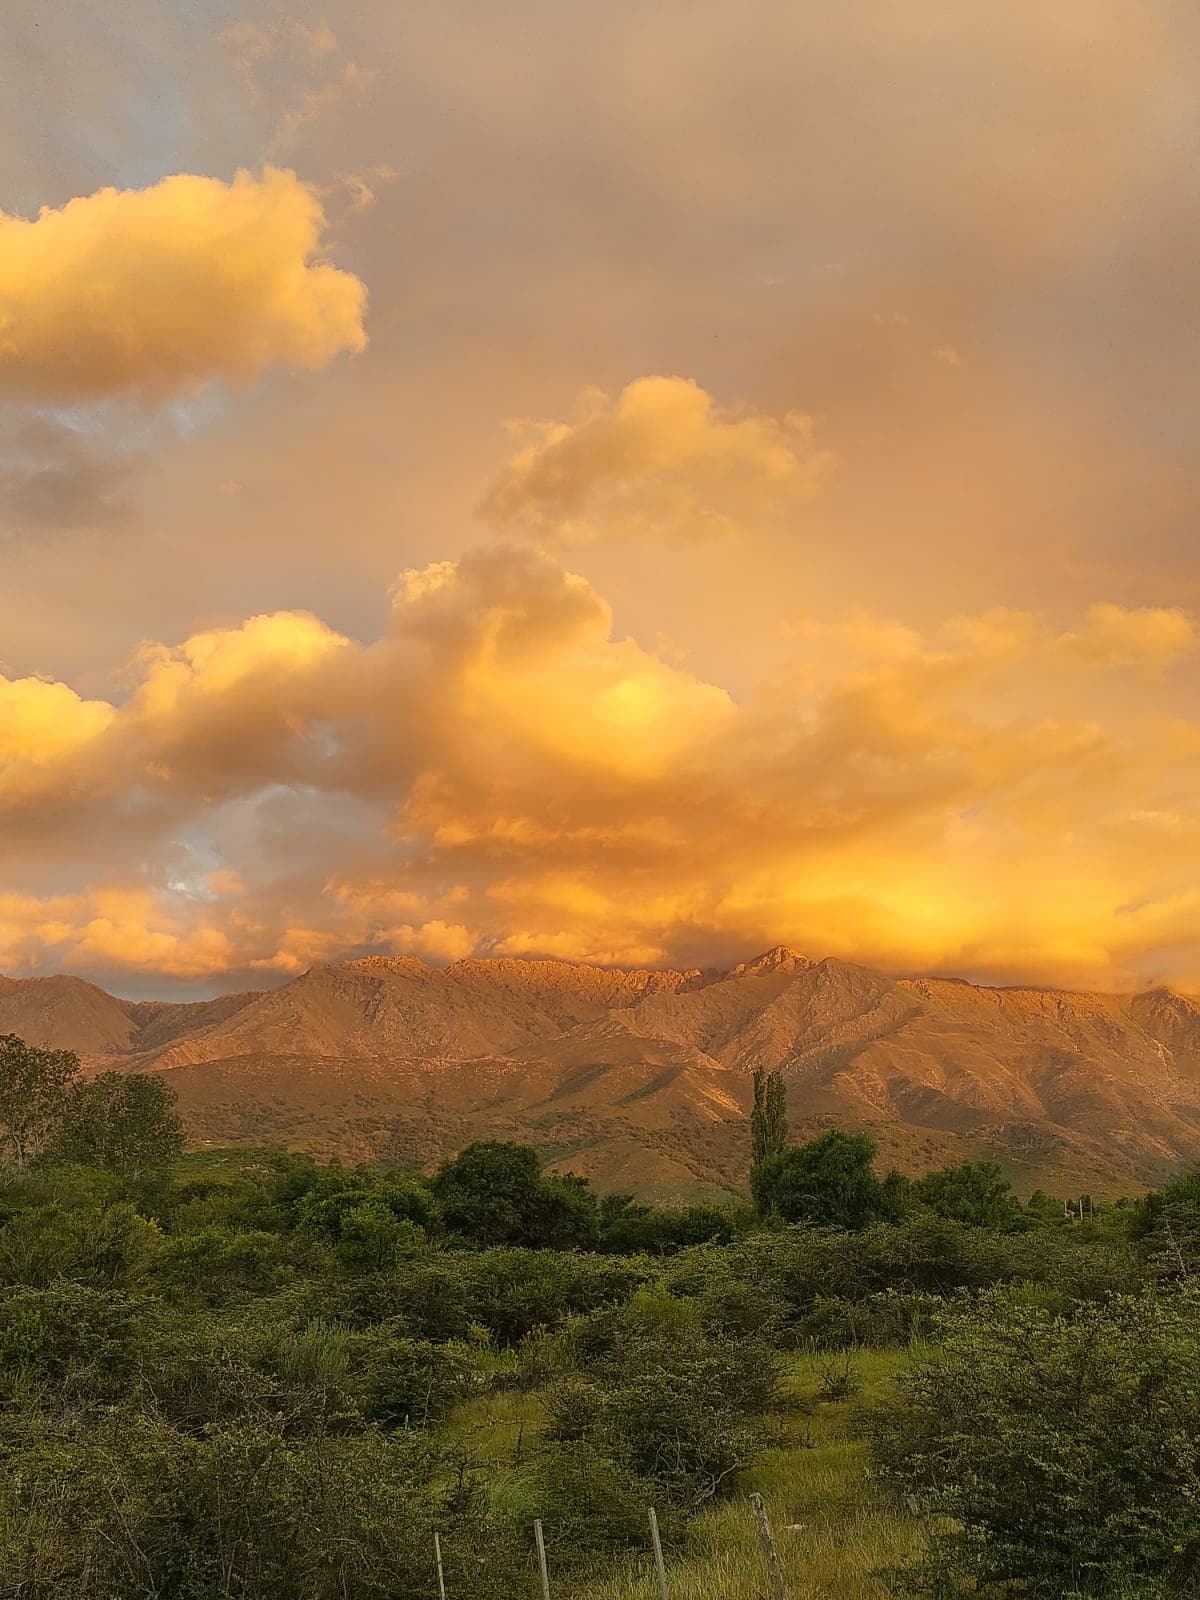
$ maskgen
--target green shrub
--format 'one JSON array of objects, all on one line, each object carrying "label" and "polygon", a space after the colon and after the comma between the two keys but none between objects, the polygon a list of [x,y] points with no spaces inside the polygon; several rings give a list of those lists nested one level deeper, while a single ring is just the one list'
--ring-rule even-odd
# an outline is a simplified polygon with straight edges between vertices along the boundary
[{"label": "green shrub", "polygon": [[325,1261],[320,1247],[308,1241],[264,1231],[232,1232],[210,1226],[198,1232],[169,1236],[164,1240],[154,1265],[154,1280],[168,1296],[215,1306],[250,1297],[273,1294],[296,1280],[298,1274],[317,1272]]},{"label": "green shrub", "polygon": [[441,1341],[466,1339],[474,1325],[482,1328],[502,1345],[514,1345],[537,1328],[552,1329],[563,1326],[570,1318],[621,1303],[651,1275],[648,1262],[578,1253],[499,1248],[478,1252],[432,1252],[414,1255],[391,1269],[313,1293],[314,1313],[318,1302],[340,1320],[362,1327],[384,1322],[402,1323],[413,1336]]},{"label": "green shrub", "polygon": [[1068,1595],[1118,1597],[1159,1583],[1179,1596],[1200,1591],[1200,1297],[1192,1291],[1167,1298],[1125,1297],[1077,1306],[1068,1318],[997,1291],[946,1315],[943,1348],[919,1360],[900,1378],[897,1399],[874,1418],[876,1458],[886,1479],[918,1498],[938,1528],[932,1553],[908,1581],[938,1592],[966,1582],[982,1593],[1052,1600]]},{"label": "green shrub", "polygon": [[714,1339],[705,1332],[695,1307],[645,1289],[621,1311],[605,1313],[573,1330],[572,1344],[581,1372],[558,1387],[551,1398],[551,1438],[585,1443],[639,1478],[653,1481],[671,1504],[690,1511],[732,1487],[733,1476],[768,1442],[760,1417],[777,1398],[777,1375],[774,1357],[762,1341]]},{"label": "green shrub", "polygon": [[861,1298],[818,1298],[808,1314],[794,1322],[791,1331],[791,1343],[824,1350],[871,1347],[880,1348],[892,1347],[931,1337],[947,1304],[945,1297],[918,1290],[905,1291],[891,1289]]},{"label": "green shrub", "polygon": [[125,1394],[137,1369],[138,1349],[148,1315],[146,1305],[123,1291],[63,1280],[41,1289],[11,1288],[0,1292],[0,1394],[10,1401],[31,1387],[68,1406],[104,1404]]},{"label": "green shrub", "polygon": [[476,1373],[466,1354],[458,1348],[411,1339],[389,1325],[358,1332],[326,1321],[295,1322],[286,1303],[265,1312],[257,1309],[236,1319],[215,1315],[162,1319],[139,1346],[139,1384],[135,1398],[176,1426],[193,1431],[250,1418],[268,1418],[289,1436],[352,1432],[376,1424],[386,1429],[424,1426],[473,1389]]},{"label": "green shrub", "polygon": [[[592,1441],[577,1438],[568,1444],[558,1442],[541,1452],[529,1481],[529,1515],[523,1520],[526,1527],[534,1515],[544,1519],[555,1572],[583,1573],[596,1567],[599,1558],[648,1545],[647,1506],[654,1500],[654,1487],[618,1461],[602,1453]],[[663,1531],[667,1537],[675,1524],[666,1516]]]},{"label": "green shrub", "polygon": [[607,1194],[599,1202],[599,1248],[611,1253],[660,1255],[711,1242],[728,1243],[734,1235],[734,1222],[730,1212],[710,1206],[667,1207],[640,1204],[629,1194]]},{"label": "green shrub", "polygon": [[[917,1212],[894,1224],[878,1224],[854,1232],[798,1226],[752,1234],[721,1250],[705,1249],[676,1256],[664,1274],[664,1281],[682,1295],[714,1295],[718,1285],[751,1284],[776,1307],[778,1317],[797,1337],[825,1339],[824,1329],[840,1318],[846,1324],[848,1307],[871,1306],[882,1313],[879,1295],[946,1297],[963,1290],[982,1290],[995,1285],[1025,1282],[1051,1286],[1063,1305],[1136,1289],[1142,1280],[1134,1253],[1120,1235],[1105,1231],[1083,1238],[1084,1230],[1041,1229],[1008,1235],[967,1226],[926,1212]],[[873,1335],[849,1335],[846,1342],[871,1342]]]},{"label": "green shrub", "polygon": [[108,1204],[97,1202],[68,1206],[56,1202],[19,1211],[0,1231],[0,1283],[45,1287],[61,1279],[108,1285],[128,1285],[145,1277],[160,1248],[159,1229],[126,1202]]},{"label": "green shrub", "polygon": [[448,1582],[479,1600],[509,1600],[522,1590],[524,1555],[503,1527],[488,1524],[479,1500],[421,1435],[385,1436],[371,1429],[352,1437],[289,1438],[270,1422],[251,1422],[196,1437],[182,1435],[152,1416],[110,1415],[90,1427],[35,1417],[5,1424],[0,1442],[0,1592],[27,1600],[116,1600],[213,1600],[217,1595],[257,1600],[386,1600],[429,1594],[434,1583],[433,1528],[441,1529]]},{"label": "green shrub", "polygon": [[372,1176],[366,1173],[343,1174],[339,1168],[329,1168],[295,1201],[292,1214],[296,1227],[334,1241],[345,1236],[345,1218],[364,1207],[430,1232],[439,1222],[438,1210],[429,1186],[422,1181],[391,1176]]}]

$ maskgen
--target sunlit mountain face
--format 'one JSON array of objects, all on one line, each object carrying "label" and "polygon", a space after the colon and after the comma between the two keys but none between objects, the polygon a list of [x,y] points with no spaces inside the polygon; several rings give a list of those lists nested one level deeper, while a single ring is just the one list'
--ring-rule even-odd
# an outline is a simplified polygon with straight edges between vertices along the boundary
[{"label": "sunlit mountain face", "polygon": [[802,1139],[834,1125],[867,1129],[885,1162],[919,1174],[935,1163],[998,1159],[1021,1184],[1120,1194],[1200,1155],[1200,1001],[1162,988],[1129,995],[983,986],[947,979],[895,979],[854,964],[776,948],[726,970],[631,969],[540,959],[470,958],[435,966],[414,955],[324,963],[277,987],[188,1002],[129,1001],[69,975],[0,979],[0,1032],[78,1054],[85,1073],[163,1074],[197,1144],[290,1144],[326,1156],[430,1165],[476,1137],[533,1140],[563,1169],[603,1184],[681,1200],[744,1193],[750,1170],[746,1124],[758,1069],[780,1072],[794,1128]]},{"label": "sunlit mountain face", "polygon": [[71,973],[123,996],[192,999],[277,987],[328,961],[413,955],[437,969],[473,957],[554,959],[599,968],[723,971],[778,943],[883,975],[1115,992],[1200,989],[1200,593],[1195,548],[1200,407],[1196,56],[1200,14],[1162,0],[970,9],[942,3],[561,5],[125,4],[119,20],[82,0],[15,0],[0,78],[0,969],[14,978]]}]

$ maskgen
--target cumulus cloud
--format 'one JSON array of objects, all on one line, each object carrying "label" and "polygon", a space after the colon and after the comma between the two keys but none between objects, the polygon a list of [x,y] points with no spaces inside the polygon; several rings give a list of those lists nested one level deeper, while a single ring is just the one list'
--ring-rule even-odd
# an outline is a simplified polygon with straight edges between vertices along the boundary
[{"label": "cumulus cloud", "polygon": [[31,677],[12,679],[0,675],[0,813],[7,809],[17,811],[47,796],[62,795],[64,784],[71,784],[69,773],[83,770],[78,760],[111,727],[118,713],[107,701],[85,700],[64,684]]},{"label": "cumulus cloud", "polygon": [[1,908],[3,963],[18,970],[65,964],[100,975],[155,971],[234,982],[366,949],[418,952],[438,961],[485,951],[628,962],[708,961],[778,941],[900,969],[1107,985],[1200,973],[1187,862],[1200,844],[1200,724],[1160,705],[1161,677],[1195,639],[1186,614],[1099,606],[1068,627],[1031,613],[994,612],[921,631],[862,614],[794,629],[792,664],[741,701],[618,632],[603,596],[544,553],[498,546],[404,574],[395,589],[389,633],[363,644],[302,613],[279,613],[141,652],[125,699],[88,702],[63,683],[0,681],[0,788],[6,872],[62,874],[71,839],[77,884],[40,894],[34,881]]},{"label": "cumulus cloud", "polygon": [[593,587],[543,554],[504,548],[474,552],[460,560],[405,574],[395,596],[394,623],[398,633],[427,641],[440,669],[438,687],[453,694],[451,713],[464,736],[458,752],[469,764],[475,749],[522,749],[527,761],[539,760],[582,773],[598,768],[633,777],[666,770],[699,734],[734,714],[727,693],[671,666],[630,639],[613,639],[611,610]]},{"label": "cumulus cloud", "polygon": [[230,183],[194,174],[173,175],[143,190],[103,189],[29,219],[0,213],[0,396],[72,404],[134,390],[153,400],[192,391],[214,377],[243,383],[274,364],[297,370],[319,370],[340,353],[364,348],[365,287],[357,277],[320,259],[324,214],[317,193],[289,171],[267,167],[259,177],[242,170]]},{"label": "cumulus cloud", "polygon": [[[87,403],[87,449],[45,435],[0,442],[0,524],[15,530],[119,526],[136,446],[140,524],[126,540],[12,540],[0,589],[0,647],[13,664],[0,696],[0,885],[21,899],[19,964],[111,975],[170,968],[234,983],[360,949],[478,950],[707,963],[778,939],[898,967],[1115,984],[1162,976],[1200,985],[1196,938],[1197,752],[1195,587],[1195,320],[1196,7],[1073,0],[1050,6],[682,4],[611,9],[520,3],[511,28],[478,29],[461,6],[339,7],[336,13],[248,0],[217,48],[198,49],[191,9],[128,0],[126,38],[101,6],[18,3],[6,101],[43,136],[12,144],[0,237],[0,400],[34,401],[56,428]],[[132,437],[122,395],[158,400],[277,366],[307,368],[362,346],[362,287],[337,262],[322,210],[370,280],[378,327],[371,363],[344,364],[331,386],[261,391],[191,439]],[[379,577],[421,562],[478,497],[480,462],[495,476],[482,510],[501,538],[568,549],[592,584],[547,560],[494,549],[406,574],[378,639]],[[229,174],[258,153],[306,174],[171,178],[133,194],[101,189],[108,171]],[[497,405],[534,420],[517,424],[496,472]],[[44,118],[45,82],[72,117]],[[562,405],[600,372],[607,391]],[[34,218],[38,200],[83,197]]]},{"label": "cumulus cloud", "polygon": [[501,529],[565,543],[580,543],[604,536],[631,540],[661,533],[691,539],[728,531],[747,520],[793,506],[817,493],[834,463],[831,452],[815,447],[811,417],[792,411],[781,419],[722,407],[698,383],[679,377],[647,376],[630,383],[615,398],[594,390],[583,395],[575,421],[517,421],[509,425],[520,446],[489,490],[480,507],[483,517]]}]

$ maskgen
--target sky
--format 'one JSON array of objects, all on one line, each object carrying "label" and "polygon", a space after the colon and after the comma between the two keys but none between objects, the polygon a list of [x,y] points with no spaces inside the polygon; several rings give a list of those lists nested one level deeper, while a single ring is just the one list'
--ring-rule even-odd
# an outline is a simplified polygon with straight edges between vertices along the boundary
[{"label": "sky", "polygon": [[1182,0],[1016,0],[1002,8],[969,0],[615,0],[601,7],[541,0],[302,1],[12,0],[0,68],[0,973],[73,972],[128,996],[198,996],[283,982],[317,963],[365,954],[544,957],[642,966],[723,966],[779,943],[896,972],[1087,988],[1200,987],[1200,456],[1200,12]]}]

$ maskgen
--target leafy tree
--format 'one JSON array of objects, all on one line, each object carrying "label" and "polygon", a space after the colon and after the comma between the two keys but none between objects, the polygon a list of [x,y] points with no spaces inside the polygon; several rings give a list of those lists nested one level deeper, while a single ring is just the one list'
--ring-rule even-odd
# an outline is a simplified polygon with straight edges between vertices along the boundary
[{"label": "leafy tree", "polygon": [[983,1227],[1006,1231],[1013,1231],[1024,1224],[1025,1216],[1022,1206],[998,1166],[989,1162],[968,1162],[931,1171],[914,1184],[916,1198],[939,1215],[972,1227]]},{"label": "leafy tree", "polygon": [[407,1222],[428,1231],[434,1230],[438,1222],[437,1207],[426,1181],[395,1176],[379,1177],[363,1171],[342,1175],[341,1168],[330,1166],[330,1181],[316,1181],[295,1203],[295,1219],[298,1226],[308,1232],[334,1239],[343,1236],[346,1217],[367,1207],[389,1216],[397,1222]]},{"label": "leafy tree", "polygon": [[1061,1224],[1064,1219],[1064,1208],[1063,1201],[1038,1188],[1030,1195],[1025,1207],[1026,1214],[1033,1221],[1044,1224]]},{"label": "leafy tree", "polygon": [[545,1178],[537,1152],[529,1146],[499,1141],[477,1141],[464,1148],[456,1157],[442,1165],[433,1184],[447,1228],[486,1246],[506,1244],[559,1248],[593,1243],[597,1232],[596,1199],[584,1180],[575,1177]]},{"label": "leafy tree", "polygon": [[159,1075],[108,1071],[90,1080],[75,1082],[66,1095],[59,1126],[49,1152],[54,1159],[138,1175],[179,1155],[185,1146],[184,1133],[174,1090]]},{"label": "leafy tree", "polygon": [[385,1206],[369,1201],[344,1213],[341,1218],[336,1254],[338,1260],[346,1270],[354,1272],[382,1271],[407,1256],[420,1252],[426,1242],[422,1229],[410,1222],[400,1220]]},{"label": "leafy tree", "polygon": [[68,1093],[79,1074],[78,1056],[68,1050],[49,1050],[30,1045],[15,1034],[0,1035],[0,1126],[7,1141],[9,1159],[21,1168],[43,1152],[59,1127]]},{"label": "leafy tree", "polygon": [[877,1220],[893,1218],[903,1212],[905,1184],[896,1173],[881,1181],[872,1169],[877,1147],[868,1136],[831,1130],[815,1140],[764,1160],[759,1170],[756,1197],[760,1210],[788,1221],[855,1230]]},{"label": "leafy tree", "polygon": [[1182,1174],[1159,1190],[1148,1193],[1133,1207],[1129,1220],[1129,1232],[1143,1258],[1157,1277],[1185,1279],[1195,1276],[1200,1267],[1200,1166]]}]

